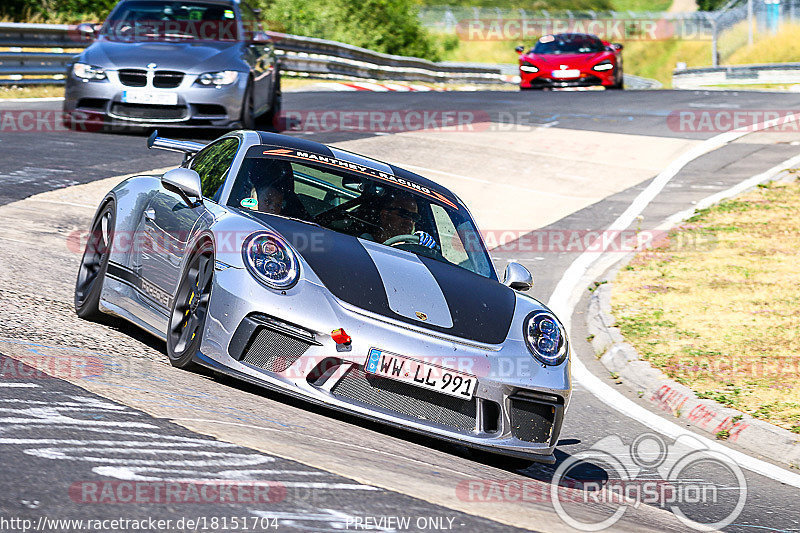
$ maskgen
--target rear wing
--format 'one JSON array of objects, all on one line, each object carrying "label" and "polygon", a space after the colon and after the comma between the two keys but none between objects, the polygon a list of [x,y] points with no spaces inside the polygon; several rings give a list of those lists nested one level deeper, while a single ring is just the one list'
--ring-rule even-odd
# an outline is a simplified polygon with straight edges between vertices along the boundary
[{"label": "rear wing", "polygon": [[196,153],[205,147],[206,145],[190,141],[175,140],[161,137],[158,137],[158,131],[156,130],[147,138],[147,147],[150,149],[154,148],[184,153],[184,161],[190,158]]}]

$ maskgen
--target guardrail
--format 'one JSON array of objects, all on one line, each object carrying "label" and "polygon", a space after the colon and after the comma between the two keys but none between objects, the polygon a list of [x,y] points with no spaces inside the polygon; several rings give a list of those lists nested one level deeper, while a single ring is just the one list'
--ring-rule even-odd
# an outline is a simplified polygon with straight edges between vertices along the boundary
[{"label": "guardrail", "polygon": [[800,84],[800,63],[781,63],[777,64],[762,64],[696,68],[677,70],[673,71],[673,87],[677,89],[698,89],[726,85],[792,84]]},{"label": "guardrail", "polygon": [[[418,58],[390,55],[338,42],[286,34],[272,33],[276,52],[280,58],[282,72],[318,78],[331,77],[404,81],[484,84],[513,83],[495,66],[453,63],[437,63]],[[81,49],[91,44],[79,35],[74,26],[61,25],[13,23],[0,23],[0,47],[9,47],[10,51],[0,51],[0,76],[9,78],[0,79],[0,84],[64,84],[63,77],[76,52],[67,52],[63,49]],[[22,51],[23,48],[56,48],[47,52]]]}]

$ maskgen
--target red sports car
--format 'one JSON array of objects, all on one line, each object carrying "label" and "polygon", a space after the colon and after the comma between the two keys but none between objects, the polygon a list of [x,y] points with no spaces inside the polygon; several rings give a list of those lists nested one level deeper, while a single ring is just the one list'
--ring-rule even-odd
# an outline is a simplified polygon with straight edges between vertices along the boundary
[{"label": "red sports car", "polygon": [[524,90],[554,87],[568,87],[603,86],[609,89],[623,89],[623,80],[622,45],[607,43],[593,34],[563,33],[554,35],[546,35],[540,38],[534,47],[525,54],[522,46],[515,48],[519,54],[520,76],[520,89]]}]

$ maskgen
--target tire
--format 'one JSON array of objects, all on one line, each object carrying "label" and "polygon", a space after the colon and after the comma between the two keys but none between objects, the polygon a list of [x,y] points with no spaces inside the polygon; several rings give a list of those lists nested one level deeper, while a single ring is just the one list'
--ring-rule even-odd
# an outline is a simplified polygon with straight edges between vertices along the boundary
[{"label": "tire", "polygon": [[624,90],[624,76],[622,72],[620,71],[619,77],[619,81],[613,85],[608,87],[608,89],[615,90]]},{"label": "tire", "polygon": [[115,205],[113,201],[108,201],[93,221],[90,233],[79,268],[74,295],[74,307],[77,315],[82,319],[97,321],[101,320],[106,316],[99,310],[99,303],[105,276],[107,271],[110,253],[113,241],[115,220]]},{"label": "tire", "polygon": [[276,67],[275,76],[275,82],[273,85],[273,91],[270,103],[270,109],[260,117],[258,121],[263,127],[271,129],[275,131],[282,131],[286,129],[282,123],[281,125],[282,94],[280,84],[280,71]]},{"label": "tire", "polygon": [[196,365],[193,361],[194,355],[199,351],[210,300],[214,268],[213,246],[206,240],[190,256],[180,280],[170,313],[167,331],[167,353],[171,364],[177,368],[190,369]]},{"label": "tire", "polygon": [[253,100],[253,87],[252,82],[248,82],[247,88],[246,88],[242,103],[241,118],[240,117],[241,128],[249,130],[255,129],[254,103]]}]

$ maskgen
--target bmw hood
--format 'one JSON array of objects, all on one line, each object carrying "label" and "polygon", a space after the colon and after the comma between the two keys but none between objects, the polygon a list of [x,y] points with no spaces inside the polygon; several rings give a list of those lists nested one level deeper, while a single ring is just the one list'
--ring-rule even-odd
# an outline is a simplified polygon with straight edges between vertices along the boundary
[{"label": "bmw hood", "polygon": [[453,265],[322,228],[313,228],[310,232],[307,224],[283,218],[258,213],[253,215],[284,236],[296,249],[329,291],[340,300],[367,311],[441,333],[487,344],[500,344],[506,339],[515,310],[516,298],[514,291],[495,280],[484,277]]},{"label": "bmw hood", "polygon": [[126,42],[100,39],[87,48],[81,55],[81,61],[107,69],[132,68],[144,68],[151,63],[155,63],[158,69],[173,70],[195,73],[219,70],[247,70],[241,59],[241,43],[235,41],[229,42],[197,41],[171,42],[156,42],[152,41],[136,42]]}]

